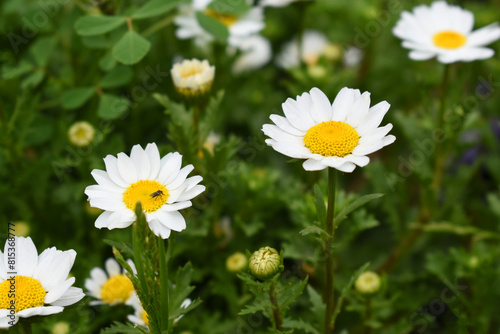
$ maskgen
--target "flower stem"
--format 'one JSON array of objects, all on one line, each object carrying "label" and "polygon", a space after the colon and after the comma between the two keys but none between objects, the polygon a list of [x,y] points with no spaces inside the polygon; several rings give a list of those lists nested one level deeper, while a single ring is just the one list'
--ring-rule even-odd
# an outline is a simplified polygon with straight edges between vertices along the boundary
[{"label": "flower stem", "polygon": [[[435,163],[432,187],[435,191],[438,198],[443,178],[445,158],[443,150],[443,146],[441,141],[436,141],[435,159]],[[449,79],[449,72],[450,64],[445,64],[441,88],[440,106],[437,120],[436,129],[444,132],[444,120],[446,105],[446,96]]]},{"label": "flower stem", "polygon": [[10,327],[9,326],[8,333],[11,334],[18,334],[18,330],[20,325],[15,325]]},{"label": "flower stem", "polygon": [[365,334],[371,334],[372,332],[372,328],[368,325],[366,325],[367,322],[371,321],[372,315],[371,298],[367,298],[365,302],[365,329]]},{"label": "flower stem", "polygon": [[20,321],[19,322],[23,332],[23,334],[32,334],[31,324],[29,319],[20,319]]},{"label": "flower stem", "polygon": [[281,331],[282,331],[282,319],[278,303],[278,301],[275,289],[275,284],[273,280],[270,287],[269,294],[269,295],[272,306],[272,310],[275,327],[276,330]]},{"label": "flower stem", "polygon": [[[160,303],[161,325],[161,330],[169,333],[169,291],[168,268],[168,260],[167,255],[165,251],[165,240],[158,236],[159,263],[160,267]],[[170,252],[170,246],[169,249]]]},{"label": "flower stem", "polygon": [[325,314],[324,333],[329,334],[333,333],[334,327],[334,322],[331,322],[333,313],[334,303],[334,260],[332,252],[332,246],[335,232],[334,219],[334,213],[336,189],[336,170],[333,168],[328,168],[328,200],[327,213],[325,225],[325,231],[327,232],[327,236],[325,239],[324,249],[326,261],[326,288],[325,301],[326,307]]}]

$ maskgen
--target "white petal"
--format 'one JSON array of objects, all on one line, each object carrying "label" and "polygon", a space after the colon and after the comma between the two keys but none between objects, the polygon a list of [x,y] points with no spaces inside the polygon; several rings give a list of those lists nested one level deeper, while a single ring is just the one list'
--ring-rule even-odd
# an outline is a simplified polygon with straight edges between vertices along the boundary
[{"label": "white petal", "polygon": [[188,174],[193,170],[194,170],[194,166],[192,165],[188,165],[186,166],[180,170],[176,178],[171,182],[166,184],[167,189],[177,189],[186,179]]},{"label": "white petal", "polygon": [[126,208],[124,202],[116,198],[97,197],[97,198],[92,197],[89,201],[91,207],[95,207],[103,210],[110,211],[114,211],[121,210]]},{"label": "white petal", "polygon": [[63,296],[62,295],[59,299],[52,303],[53,306],[68,306],[73,304],[81,300],[85,295],[82,290],[82,289],[74,287],[70,287]]},{"label": "white petal", "polygon": [[161,207],[161,210],[168,212],[176,211],[187,208],[192,206],[192,205],[191,201],[185,201],[187,200],[180,202],[179,202],[172,204],[166,204]]},{"label": "white petal", "polygon": [[312,101],[311,110],[310,108],[311,115],[316,124],[331,120],[333,112],[332,111],[332,107],[328,98],[322,91],[315,87],[310,90],[310,94]]},{"label": "white petal", "polygon": [[133,162],[130,157],[129,157],[124,153],[119,153],[118,156],[117,161],[118,169],[123,180],[130,184],[137,182],[139,180],[137,170],[134,163]]},{"label": "white petal", "polygon": [[71,277],[65,281],[58,284],[56,286],[52,286],[50,290],[47,293],[44,298],[44,302],[47,304],[50,304],[54,302],[64,295],[70,287],[74,284],[75,280],[75,277]]},{"label": "white petal", "polygon": [[151,170],[151,163],[148,154],[144,151],[140,145],[134,145],[131,151],[130,158],[133,162],[135,166],[137,172],[137,176],[138,180],[145,180],[150,178]]},{"label": "white petal", "polygon": [[73,250],[69,250],[65,251],[58,251],[51,256],[50,258],[46,258],[43,263],[39,263],[35,276],[40,282],[46,291],[50,292],[53,288],[57,286],[66,280],[73,265],[76,257],[76,252]]},{"label": "white petal", "polygon": [[[288,121],[296,128],[302,131],[306,131],[310,128],[316,124],[309,113],[310,112],[309,108],[305,109],[301,109],[301,104],[294,100],[289,97],[282,105],[283,111]],[[303,96],[307,94],[308,97],[309,95],[308,93],[304,93]]]},{"label": "white petal", "polygon": [[271,117],[270,118],[279,128],[288,133],[295,136],[304,136],[306,132],[298,129],[293,126],[286,118],[278,115],[273,114],[269,116]]},{"label": "white petal", "polygon": [[332,105],[333,115],[332,120],[345,122],[354,102],[361,94],[359,90],[355,89],[350,89],[344,86],[337,95]]},{"label": "white petal", "polygon": [[109,277],[111,277],[116,276],[121,274],[121,268],[117,261],[113,258],[108,258],[105,263],[105,267]]},{"label": "white petal", "polygon": [[108,219],[108,223],[106,227],[109,229],[121,228],[125,228],[131,225],[135,220],[135,213],[131,210],[127,209],[123,209],[125,210],[116,211],[111,214]]},{"label": "white petal", "polygon": [[8,323],[14,321],[14,325],[18,323],[19,317],[15,316],[14,320],[10,318],[10,311],[6,309],[0,309],[0,328],[7,328],[12,326],[12,325]]},{"label": "white petal", "polygon": [[414,60],[420,61],[421,60],[427,60],[432,58],[437,55],[436,54],[435,52],[414,51],[412,51],[409,53],[409,57]]},{"label": "white petal", "polygon": [[146,147],[145,151],[149,157],[150,162],[151,166],[151,172],[149,178],[152,179],[156,179],[160,170],[160,154],[157,145],[154,143],[149,143]]},{"label": "white petal", "polygon": [[95,227],[100,229],[108,226],[109,217],[111,216],[112,212],[110,211],[106,211],[102,213],[101,213],[95,222]]},{"label": "white petal", "polygon": [[159,221],[155,219],[154,220],[148,221],[148,225],[155,235],[160,237],[164,239],[166,239],[170,236],[171,230]]},{"label": "white petal", "polygon": [[64,308],[60,306],[39,306],[41,307],[37,307],[25,309],[17,313],[16,315],[23,318],[26,318],[39,315],[47,315],[56,314],[62,312]]},{"label": "white petal", "polygon": [[390,107],[390,104],[385,101],[383,101],[370,108],[369,112],[355,129],[360,136],[364,136],[374,130],[379,126]]},{"label": "white petal", "polygon": [[467,42],[467,46],[484,46],[494,42],[500,39],[500,28],[497,23],[494,23],[489,25],[475,31],[471,33],[468,37]]},{"label": "white petal", "polygon": [[366,166],[369,162],[370,161],[369,157],[365,156],[357,156],[351,154],[343,158],[345,159],[345,160],[353,163],[361,167],[362,167]]},{"label": "white petal", "polygon": [[157,216],[157,220],[158,220],[164,225],[170,229],[179,232],[185,229],[186,227],[186,223],[184,217],[177,211],[168,212],[161,210],[156,211]]},{"label": "white petal", "polygon": [[361,123],[364,118],[368,112],[370,108],[370,92],[364,92],[359,98],[355,100],[352,106],[350,111],[347,116],[347,123],[354,127]]},{"label": "white petal", "polygon": [[164,184],[168,184],[172,182],[176,177],[179,173],[181,167],[182,161],[182,156],[178,152],[174,152],[168,154],[161,159],[161,168],[158,179],[160,183]]},{"label": "white petal", "polygon": [[117,185],[109,176],[107,172],[102,170],[97,169],[93,169],[95,170],[92,170],[91,174],[95,180],[99,185],[104,187],[108,189],[116,190],[117,191],[122,188]]},{"label": "white petal", "polygon": [[108,175],[113,182],[119,186],[123,188],[127,188],[130,184],[123,179],[119,171],[118,166],[118,162],[117,158],[111,155],[107,155],[104,159],[105,164]]},{"label": "white petal", "polygon": [[438,56],[438,60],[443,63],[447,64],[452,63],[459,61],[464,61],[466,62],[491,58],[494,54],[494,50],[487,48],[473,47],[475,48],[464,48],[457,50],[453,52],[449,52],[443,53]]},{"label": "white petal", "polygon": [[[37,250],[31,238],[29,237],[26,238],[22,237],[16,237],[15,246],[16,250],[15,252],[16,270],[17,274],[30,277],[33,277],[38,261],[38,255]],[[8,263],[8,250],[9,246],[7,242],[4,251],[4,259],[5,263]]]},{"label": "white petal", "polygon": [[325,169],[327,166],[320,161],[312,159],[307,159],[303,164],[303,168],[308,171],[316,171]]}]

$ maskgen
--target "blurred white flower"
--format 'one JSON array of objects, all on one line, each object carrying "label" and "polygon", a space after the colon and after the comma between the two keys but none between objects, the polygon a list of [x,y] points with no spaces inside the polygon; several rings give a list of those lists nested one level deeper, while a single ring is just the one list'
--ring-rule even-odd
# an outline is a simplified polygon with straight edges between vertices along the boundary
[{"label": "blurred white flower", "polygon": [[105,227],[109,229],[129,227],[136,219],[135,210],[137,202],[141,202],[149,227],[154,234],[165,239],[169,237],[172,230],[180,232],[186,228],[185,218],[177,211],[193,205],[190,200],[204,191],[205,187],[197,184],[203,180],[201,176],[186,177],[194,169],[193,165],[188,165],[181,169],[182,157],[178,152],[170,153],[160,159],[160,154],[156,143],[149,143],[144,150],[139,144],[133,147],[130,157],[123,153],[119,153],[117,157],[109,155],[104,159],[107,171],[94,169],[92,175],[98,184],[89,186],[84,190],[89,199],[91,206],[106,210],[96,219],[95,226],[101,228]]},{"label": "blurred white flower", "polygon": [[381,285],[381,281],[379,276],[378,274],[374,272],[369,271],[361,274],[355,282],[355,289],[359,292],[363,294],[372,294],[376,292],[380,289]]},{"label": "blurred white flower", "polygon": [[491,58],[494,54],[493,49],[483,47],[499,39],[500,39],[500,27],[494,23],[473,32],[474,17],[471,12],[454,5],[449,5],[443,1],[436,1],[429,6],[421,5],[414,8],[412,13],[404,11],[393,30],[394,35],[402,39],[402,46],[410,50],[409,57],[414,60],[425,60],[435,57],[442,63],[452,63],[460,61],[470,61]]},{"label": "blurred white flower", "polygon": [[261,0],[259,3],[259,5],[267,7],[283,7],[287,6],[292,3],[297,1],[299,0]]},{"label": "blurred white flower", "polygon": [[[134,292],[128,302],[126,303],[134,308],[134,314],[130,314],[127,318],[132,323],[141,326],[145,328],[149,328],[149,320],[147,312],[144,309],[136,293]],[[185,309],[192,303],[191,299],[187,298],[181,303],[180,307]],[[184,316],[182,315],[175,319],[174,319],[173,323],[175,324]]]},{"label": "blurred white flower", "polygon": [[82,147],[86,146],[90,144],[94,138],[95,134],[95,130],[93,126],[88,122],[84,121],[80,121],[74,123],[70,128],[68,132],[68,136],[71,143],[76,146]]},{"label": "blurred white flower", "polygon": [[299,47],[297,38],[285,44],[282,50],[276,60],[278,66],[286,69],[296,67],[300,65],[301,61],[310,66],[316,65],[320,58],[322,56],[329,45],[329,42],[326,36],[320,32],[312,30],[306,30],[302,37],[302,49],[299,56]]},{"label": "blurred white flower", "polygon": [[[90,305],[108,304],[111,305],[126,303],[131,296],[134,290],[133,285],[129,278],[125,274],[125,270],[121,268],[117,261],[113,257],[106,260],[105,265],[106,271],[98,267],[93,268],[90,273],[91,277],[85,280],[85,287],[88,291],[88,295],[92,296],[98,299],[97,301],[91,301]],[[130,259],[127,262],[135,272],[135,265]]]},{"label": "blurred white flower", "polygon": [[[63,311],[65,306],[71,305],[81,300],[84,296],[82,289],[74,287],[75,277],[67,278],[77,256],[75,250],[61,251],[54,247],[46,249],[39,255],[31,238],[16,237],[7,239],[3,254],[0,250],[0,328],[10,327],[16,324],[20,318],[28,318],[34,316],[55,314]],[[16,272],[16,276],[11,276],[10,272]],[[15,294],[9,293],[14,288]],[[11,263],[14,256],[14,264]]]},{"label": "blurred white flower", "polygon": [[239,73],[260,68],[268,63],[272,57],[272,53],[271,44],[269,40],[259,35],[253,35],[239,42],[237,46],[242,52],[233,65],[233,73]]},{"label": "blurred white flower", "polygon": [[332,105],[324,93],[317,88],[313,88],[309,93],[304,93],[295,100],[288,98],[282,106],[285,117],[277,115],[270,115],[271,120],[277,125],[265,124],[262,129],[265,134],[271,138],[265,142],[278,152],[293,158],[306,160],[303,164],[304,169],[310,171],[320,170],[331,167],[344,172],[352,172],[356,166],[364,167],[371,161],[366,155],[370,154],[395,141],[395,136],[386,134],[392,129],[392,124],[378,127],[390,106],[385,100],[370,108],[370,93],[365,91],[362,95],[358,89],[343,88],[338,94]]},{"label": "blurred white flower", "polygon": [[363,51],[359,48],[352,46],[350,46],[345,50],[343,58],[343,65],[348,68],[357,66],[361,61],[363,57]]},{"label": "blurred white flower", "polygon": [[193,0],[191,5],[181,7],[180,15],[176,17],[174,21],[177,26],[176,35],[179,39],[189,39],[194,38],[197,45],[202,46],[214,40],[212,35],[204,29],[199,23],[196,17],[196,12],[201,12],[217,20],[228,27],[229,32],[228,45],[237,46],[245,39],[259,32],[264,28],[263,11],[262,7],[254,7],[249,9],[249,11],[240,16],[236,15],[219,12],[209,7],[213,0]]}]

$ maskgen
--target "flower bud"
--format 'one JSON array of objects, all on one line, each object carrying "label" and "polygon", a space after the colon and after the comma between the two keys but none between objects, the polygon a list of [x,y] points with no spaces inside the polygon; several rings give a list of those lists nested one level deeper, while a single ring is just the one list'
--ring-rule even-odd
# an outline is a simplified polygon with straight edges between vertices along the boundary
[{"label": "flower bud", "polygon": [[52,334],[69,334],[70,332],[70,327],[69,323],[62,321],[55,323],[51,331]]},{"label": "flower bud", "polygon": [[247,266],[248,262],[247,258],[244,253],[238,252],[234,253],[234,254],[227,258],[226,263],[226,269],[229,271],[234,272],[238,272],[243,270]]},{"label": "flower bud", "polygon": [[355,289],[359,292],[363,294],[372,294],[376,292],[380,289],[381,285],[381,281],[379,275],[374,272],[372,272],[368,271],[361,274],[358,278],[355,283]]},{"label": "flower bud", "polygon": [[282,262],[280,255],[274,248],[268,247],[267,246],[259,249],[258,251],[254,252],[250,258],[249,265],[249,269],[253,276],[259,279],[264,280],[273,276],[280,272],[283,269]]},{"label": "flower bud", "polygon": [[206,93],[210,90],[214,78],[215,70],[215,66],[210,66],[207,60],[200,61],[196,59],[184,60],[182,63],[174,64],[171,70],[171,73],[174,85],[177,91],[182,95],[186,97],[194,97],[202,95]]},{"label": "flower bud", "polygon": [[79,121],[81,122],[76,122],[69,128],[68,135],[69,139],[72,144],[79,147],[83,147],[87,146],[91,143],[94,138],[95,134],[95,130],[93,126],[89,123],[85,121]]}]

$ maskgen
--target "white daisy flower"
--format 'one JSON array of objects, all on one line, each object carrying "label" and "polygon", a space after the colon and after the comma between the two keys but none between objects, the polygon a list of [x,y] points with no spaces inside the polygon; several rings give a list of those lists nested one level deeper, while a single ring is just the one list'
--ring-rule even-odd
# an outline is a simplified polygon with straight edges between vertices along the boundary
[{"label": "white daisy flower", "polygon": [[442,63],[453,63],[459,61],[470,61],[490,58],[495,54],[492,49],[483,47],[499,39],[500,39],[500,27],[495,23],[472,32],[474,21],[474,17],[472,13],[457,6],[449,5],[443,1],[436,1],[429,6],[421,5],[414,8],[412,13],[404,11],[393,30],[394,35],[402,39],[402,46],[411,50],[409,56],[412,60],[425,60],[435,57]]},{"label": "white daisy flower", "polygon": [[[129,300],[133,293],[134,289],[133,285],[129,278],[125,274],[125,270],[121,268],[117,261],[113,257],[106,260],[105,265],[106,271],[98,267],[93,268],[90,273],[91,278],[85,279],[85,287],[89,295],[98,299],[99,300],[90,302],[90,305],[97,305],[104,304],[115,305],[125,303]],[[136,274],[135,264],[130,260],[127,260],[127,262]]]},{"label": "white daisy flower", "polygon": [[16,237],[7,239],[3,254],[0,250],[0,329],[15,325],[21,318],[28,318],[33,316],[54,314],[62,312],[65,306],[71,305],[81,300],[85,296],[81,288],[71,287],[75,281],[75,277],[67,278],[77,256],[75,250],[61,251],[54,247],[46,249],[39,255],[31,237]]},{"label": "white daisy flower", "polygon": [[191,60],[183,60],[182,62],[174,64],[171,70],[171,73],[175,88],[181,94],[185,96],[192,97],[204,94],[210,90],[214,79],[215,71],[215,67],[209,64],[208,60],[199,61],[198,59],[193,59]]},{"label": "white daisy flower", "polygon": [[194,38],[198,46],[203,46],[210,42],[214,39],[212,35],[204,29],[198,22],[196,16],[196,12],[201,12],[217,20],[223,24],[228,28],[229,32],[228,44],[237,47],[244,39],[257,33],[264,28],[263,11],[262,7],[253,7],[246,13],[240,16],[219,12],[209,7],[213,0],[193,0],[191,6],[185,6],[181,12],[182,14],[176,17],[174,21],[177,26],[176,35],[179,39],[189,39]]},{"label": "white daisy flower", "polygon": [[307,159],[303,164],[304,169],[310,171],[321,170],[327,167],[331,167],[344,172],[352,172],[356,166],[364,167],[369,163],[369,159],[366,155],[374,152],[395,141],[395,136],[386,134],[392,129],[392,124],[388,124],[382,127],[378,127],[390,106],[385,100],[370,108],[370,93],[365,91],[362,95],[358,89],[342,88],[331,105],[325,93],[314,87],[309,93],[304,93],[295,100],[289,98],[282,105],[285,116],[271,115],[270,119],[277,125],[265,124],[262,131],[272,139],[267,139],[266,143],[278,152],[290,157],[300,159]]},{"label": "white daisy flower", "polygon": [[276,60],[278,66],[287,69],[299,66],[302,61],[309,66],[313,66],[317,64],[319,60],[329,45],[330,45],[326,35],[318,31],[310,30],[306,30],[302,37],[302,51],[299,56],[299,47],[297,38],[285,44],[282,50]]},{"label": "white daisy flower", "polygon": [[[130,314],[127,318],[132,323],[141,326],[145,328],[149,328],[149,321],[147,312],[144,309],[135,291],[127,303],[127,305],[134,307],[134,314]],[[181,303],[180,307],[185,309],[192,303],[191,299],[187,298]],[[183,316],[182,314],[172,322],[176,324]]]},{"label": "white daisy flower", "polygon": [[104,159],[106,171],[94,169],[92,175],[98,184],[86,187],[85,194],[89,196],[90,206],[106,210],[96,219],[95,226],[101,228],[105,227],[109,229],[129,227],[136,219],[135,210],[137,201],[141,202],[149,226],[154,234],[165,239],[169,237],[171,230],[180,232],[186,228],[186,223],[183,216],[177,211],[192,206],[191,199],[204,191],[205,187],[197,184],[203,180],[201,176],[186,177],[194,169],[193,165],[188,165],[181,169],[182,157],[178,152],[168,154],[161,159],[156,143],[147,144],[145,151],[140,145],[135,145],[132,149],[130,157],[123,153],[119,153],[117,157],[109,155]]}]

